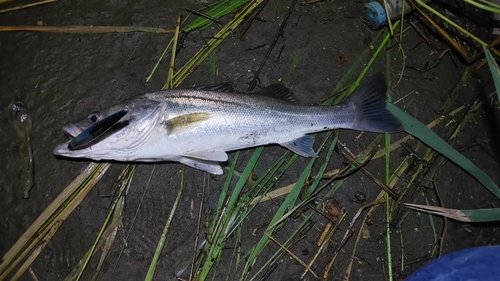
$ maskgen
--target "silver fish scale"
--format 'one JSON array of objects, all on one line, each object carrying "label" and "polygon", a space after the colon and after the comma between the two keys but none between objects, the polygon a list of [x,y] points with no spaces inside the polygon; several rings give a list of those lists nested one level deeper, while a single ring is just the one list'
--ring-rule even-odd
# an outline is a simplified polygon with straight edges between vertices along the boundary
[{"label": "silver fish scale", "polygon": [[[200,133],[207,134],[217,134],[221,133],[242,134],[269,132],[278,133],[293,133],[298,137],[309,132],[348,127],[354,122],[354,108],[345,105],[335,106],[303,106],[257,95],[227,93],[204,91],[191,91],[173,90],[171,91],[147,94],[148,98],[157,101],[163,101],[166,119],[187,114],[205,112],[212,116],[209,120],[195,124],[190,129],[182,132],[182,136],[200,136]],[[286,136],[286,140],[290,140],[290,136]]]}]

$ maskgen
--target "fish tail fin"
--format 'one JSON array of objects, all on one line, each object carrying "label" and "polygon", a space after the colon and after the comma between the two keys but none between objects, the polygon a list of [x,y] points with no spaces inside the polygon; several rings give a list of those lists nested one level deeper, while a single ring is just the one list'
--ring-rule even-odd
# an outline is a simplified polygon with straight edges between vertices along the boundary
[{"label": "fish tail fin", "polygon": [[404,128],[401,123],[387,108],[387,101],[386,97],[387,87],[385,77],[382,73],[377,73],[367,82],[358,87],[351,95],[348,99],[347,102],[355,108],[356,116],[353,129],[381,133],[392,133],[402,131]]}]

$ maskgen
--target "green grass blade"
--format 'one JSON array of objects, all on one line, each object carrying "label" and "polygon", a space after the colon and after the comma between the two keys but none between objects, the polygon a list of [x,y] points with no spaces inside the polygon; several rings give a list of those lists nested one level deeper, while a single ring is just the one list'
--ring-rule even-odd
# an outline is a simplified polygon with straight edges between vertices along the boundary
[{"label": "green grass blade", "polygon": [[[105,232],[108,228],[108,226],[118,219],[120,220],[122,219],[115,216],[121,217],[121,212],[123,209],[124,199],[124,195],[126,188],[130,186],[132,177],[135,172],[135,164],[129,171],[125,180],[120,188],[118,195],[113,202],[113,204],[110,209],[103,225],[94,243],[86,255],[78,265],[78,272],[76,278],[73,280],[80,280],[82,276],[85,269],[93,256],[94,252],[98,249],[98,245]],[[119,227],[117,226],[120,225],[115,223],[115,227]],[[106,236],[103,240],[107,239]]]},{"label": "green grass blade", "polygon": [[483,44],[483,48],[489,67],[490,67],[490,71],[492,75],[494,83],[498,98],[499,98],[500,101],[500,70],[497,64],[490,51]]},{"label": "green grass blade", "polygon": [[263,0],[254,0],[249,2],[245,7],[241,9],[239,13],[229,22],[196,54],[178,71],[174,77],[173,82],[175,88],[202,63],[227,37],[231,34],[258,5],[260,5]]},{"label": "green grass blade", "polygon": [[[391,231],[392,231],[390,227],[392,214],[391,213],[391,201],[390,197],[387,192],[385,195],[385,212],[386,234],[385,232],[386,240],[386,247],[388,278],[391,281],[394,279],[393,276],[391,237]],[[384,134],[385,140],[385,181],[386,185],[390,186],[390,156],[391,134],[386,133]],[[391,49],[389,48],[389,44],[387,44],[386,57],[386,70],[388,90],[387,93],[387,99],[390,103],[392,100],[392,87],[390,79],[391,61],[392,61],[391,54]],[[404,11],[403,9],[402,18],[404,17]],[[390,22],[388,26],[392,26]],[[404,10],[404,3],[403,8]]]},{"label": "green grass blade", "polygon": [[480,9],[494,13],[500,13],[500,9],[498,5],[495,5],[495,4],[488,1],[483,1],[482,2],[484,3],[480,3],[481,1],[477,1],[471,0],[464,0],[464,2],[465,2]]},{"label": "green grass blade", "polygon": [[[384,30],[379,32],[371,42],[369,46],[354,63],[353,65],[338,83],[332,92],[332,93],[336,93],[346,86],[351,77],[354,76],[358,68],[362,68],[361,73],[355,81],[350,87],[349,91],[347,91],[343,94],[339,96],[335,96],[329,99],[321,104],[324,105],[338,104],[354,91],[368,71],[380,53],[380,52],[384,50],[387,43],[391,38],[391,34]],[[374,44],[378,41],[379,37],[383,37],[382,41],[374,52],[372,49]],[[396,28],[399,24],[399,20],[394,24],[393,28]],[[365,62],[366,57],[371,54],[371,56],[368,62]]]},{"label": "green grass blade", "polygon": [[[225,0],[220,3],[205,13],[206,15],[216,19],[218,19],[225,15],[231,13],[237,9],[241,6],[247,3],[250,0]],[[212,20],[204,17],[200,17],[185,27],[182,31],[186,33],[197,29],[202,28],[214,22]]]},{"label": "green grass blade", "polygon": [[473,222],[487,222],[500,221],[500,208],[493,208],[489,209],[485,209],[465,210],[461,210],[462,213],[466,216]]},{"label": "green grass blade", "polygon": [[[295,239],[304,231],[304,229],[311,225],[310,219],[316,214],[313,212],[304,216],[301,223],[291,235],[287,239],[283,244],[286,247],[292,244]],[[253,276],[247,279],[250,281],[256,280],[259,276],[270,264],[278,262],[282,257],[284,250],[280,247],[259,269],[253,272]],[[264,279],[259,279],[262,280]]]},{"label": "green grass blade", "polygon": [[234,227],[240,226],[257,205],[257,204],[270,189],[273,188],[278,181],[288,169],[298,158],[297,156],[293,155],[285,165],[288,155],[287,154],[283,154],[278,161],[274,164],[256,181],[252,185],[252,186],[243,198],[242,196],[240,210],[241,208],[241,215],[238,222],[235,223]]},{"label": "green grass blade", "polygon": [[174,40],[174,38],[172,38],[169,42],[167,46],[165,48],[161,55],[155,64],[149,75],[147,77],[145,81],[147,83],[149,83],[152,78],[153,75],[156,71],[167,52],[170,48]]},{"label": "green grass blade", "polygon": [[[334,139],[330,142],[330,146],[326,156],[313,182],[307,190],[304,197],[307,198],[313,195],[317,189],[321,180],[323,179],[323,176],[329,163],[335,149],[337,145],[338,137],[339,134],[337,130],[335,133]],[[332,133],[330,130],[327,137],[326,136],[320,146],[322,148],[326,145],[326,141],[328,140]],[[319,151],[317,151],[317,154],[319,154]]]},{"label": "green grass blade", "polygon": [[295,55],[291,65],[288,70],[288,72],[285,79],[282,81],[287,87],[292,88],[292,80],[293,74],[297,68],[301,59],[302,55],[302,50],[298,50],[296,55]]},{"label": "green grass blade", "polygon": [[184,166],[182,166],[181,171],[181,177],[180,186],[177,195],[166,223],[162,232],[161,238],[158,242],[152,261],[149,266],[145,280],[149,281],[153,280],[161,253],[165,247],[167,235],[169,231],[173,218],[179,204],[184,187]]},{"label": "green grass blade", "polygon": [[210,81],[212,84],[216,84],[217,76],[217,69],[216,56],[216,52],[215,49],[211,55],[210,64],[211,64],[210,75]]},{"label": "green grass blade", "polygon": [[485,187],[498,198],[500,198],[500,190],[498,187],[488,175],[468,159],[457,151],[450,145],[447,143],[435,133],[420,122],[399,108],[392,104],[388,103],[388,109],[400,119],[404,126],[405,131],[419,139],[427,145],[443,155],[471,174],[475,178]]},{"label": "green grass blade", "polygon": [[[286,211],[293,208],[296,201],[305,182],[306,181],[314,163],[317,158],[317,156],[311,159],[308,165],[304,170],[301,176],[290,193],[289,193],[280,207],[273,217],[269,224],[269,225],[273,225],[282,218]],[[260,240],[257,245],[253,247],[247,261],[242,277],[247,275],[247,273],[250,269],[255,260],[263,249],[269,242],[269,238],[264,235]],[[271,234],[280,226],[278,225],[272,230],[266,230]]]},{"label": "green grass blade", "polygon": [[[223,210],[223,212],[214,217],[213,226],[217,225],[217,221],[220,217],[221,220],[210,235],[213,237],[212,242],[206,245],[207,258],[203,264],[199,276],[199,280],[206,280],[212,268],[219,260],[227,239],[232,232],[234,223],[237,221],[237,215],[239,214],[238,203],[241,194],[246,184],[248,178],[253,171],[262,152],[265,147],[258,147],[250,159],[234,188],[229,199],[226,200],[227,197],[221,195],[219,202],[227,202],[227,204],[223,204],[218,206],[217,210]],[[228,185],[232,182],[226,179],[226,184]],[[232,170],[234,169],[235,161],[233,161]]]}]

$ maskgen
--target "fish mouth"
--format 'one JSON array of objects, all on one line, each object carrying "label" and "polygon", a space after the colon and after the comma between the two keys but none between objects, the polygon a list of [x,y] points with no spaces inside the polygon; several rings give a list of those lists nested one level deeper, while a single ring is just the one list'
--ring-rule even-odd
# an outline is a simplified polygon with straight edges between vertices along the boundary
[{"label": "fish mouth", "polygon": [[97,157],[99,156],[97,155],[90,157],[83,152],[79,151],[73,151],[69,149],[68,150],[69,141],[66,142],[58,145],[53,149],[53,154],[56,156],[66,158],[66,157],[73,158],[89,158],[97,161],[101,160],[101,157]]},{"label": "fish mouth", "polygon": [[109,137],[115,134],[120,131],[124,128],[130,124],[130,120],[124,120],[126,121],[119,122],[115,124],[109,129],[102,134],[93,139],[81,147],[74,148],[71,144],[73,141],[78,140],[78,137],[82,134],[86,134],[86,130],[90,128],[90,127],[85,128],[74,124],[70,124],[63,127],[63,131],[70,140],[60,144],[56,146],[53,150],[53,155],[75,158],[88,158],[96,160],[101,160],[102,149],[107,150],[112,149],[108,143],[101,147],[99,144]]},{"label": "fish mouth", "polygon": [[68,148],[70,141],[77,137],[84,129],[77,126],[73,124],[69,124],[71,125],[64,126],[63,129],[64,134],[71,140],[67,141],[56,146],[53,150],[53,154],[57,156],[60,156],[67,157],[71,155],[71,151]]},{"label": "fish mouth", "polygon": [[53,151],[53,154],[59,156],[67,156],[70,152],[68,148],[69,141],[64,143],[63,143],[56,146]]},{"label": "fish mouth", "polygon": [[63,128],[64,133],[69,137],[72,139],[75,138],[85,130],[73,124],[71,124],[64,127]]}]

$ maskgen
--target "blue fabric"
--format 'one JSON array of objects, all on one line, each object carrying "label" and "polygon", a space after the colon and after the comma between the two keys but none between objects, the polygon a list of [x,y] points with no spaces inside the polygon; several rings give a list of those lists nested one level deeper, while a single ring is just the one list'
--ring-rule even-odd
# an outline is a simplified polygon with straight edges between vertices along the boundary
[{"label": "blue fabric", "polygon": [[485,247],[480,247],[467,249],[450,254],[444,256],[431,262],[417,271],[406,279],[406,281],[452,281],[479,280],[483,281],[496,280],[500,280],[500,246],[487,246]]}]

